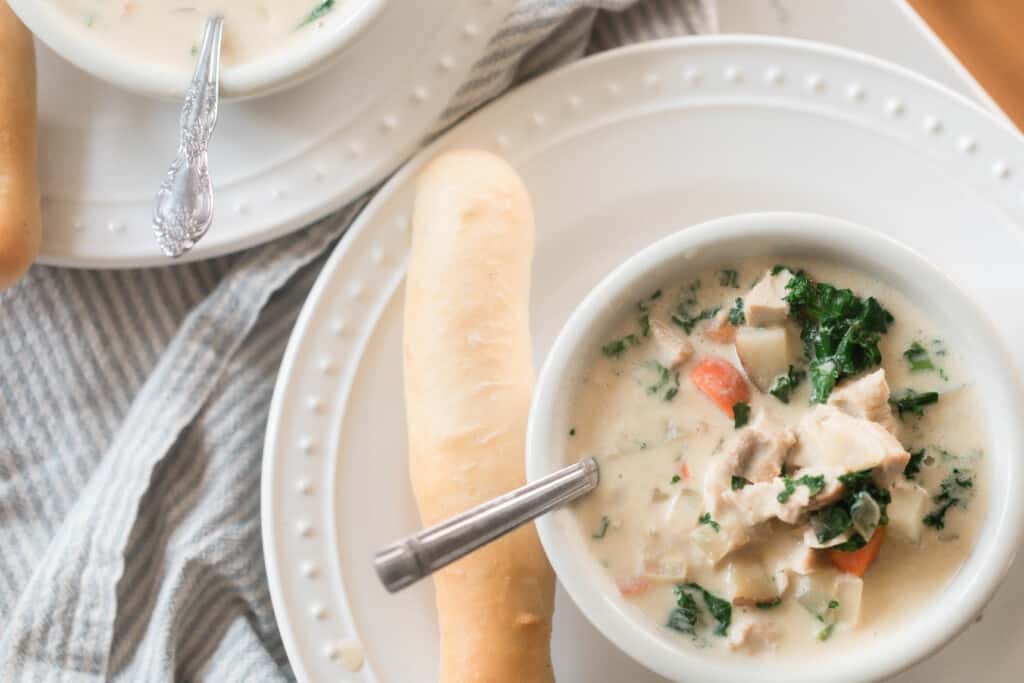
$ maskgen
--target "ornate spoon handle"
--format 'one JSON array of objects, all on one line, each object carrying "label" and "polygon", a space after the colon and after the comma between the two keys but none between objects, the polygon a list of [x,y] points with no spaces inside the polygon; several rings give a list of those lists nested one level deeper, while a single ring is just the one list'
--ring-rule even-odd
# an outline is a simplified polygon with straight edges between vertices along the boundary
[{"label": "ornate spoon handle", "polygon": [[208,145],[217,120],[223,16],[217,15],[208,19],[193,78],[186,93],[180,119],[180,138],[177,158],[172,162],[156,196],[153,218],[153,229],[158,245],[167,256],[177,257],[190,250],[209,229],[213,216],[213,189],[208,170]]}]

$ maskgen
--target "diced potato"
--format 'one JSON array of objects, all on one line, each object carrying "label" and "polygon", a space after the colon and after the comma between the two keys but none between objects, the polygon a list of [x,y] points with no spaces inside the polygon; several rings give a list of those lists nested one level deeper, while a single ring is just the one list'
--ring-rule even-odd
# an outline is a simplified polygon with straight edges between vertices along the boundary
[{"label": "diced potato", "polygon": [[835,599],[839,604],[837,609],[837,622],[854,628],[859,623],[863,589],[863,578],[844,573],[835,578]]},{"label": "diced potato", "polygon": [[830,609],[829,605],[836,599],[836,581],[837,573],[832,571],[825,571],[797,577],[795,583],[795,596],[798,602],[810,613],[816,617],[821,617],[826,624],[835,622],[836,616],[836,609]]},{"label": "diced potato", "polygon": [[690,539],[712,564],[716,563],[726,555],[730,550],[729,544],[724,536],[708,525],[702,525],[695,528],[690,534]]},{"label": "diced potato", "polygon": [[792,277],[789,271],[784,270],[774,275],[769,271],[751,290],[748,294],[745,301],[745,315],[748,324],[754,326],[763,326],[776,325],[784,323],[789,313],[789,305],[784,298],[788,293],[786,287]]},{"label": "diced potato", "polygon": [[643,560],[642,575],[651,580],[678,583],[686,581],[688,565],[684,550],[676,543],[670,544],[659,538],[650,540],[645,546],[643,552]]},{"label": "diced potato", "polygon": [[737,331],[735,343],[736,350],[744,370],[751,381],[763,392],[767,392],[776,377],[786,373],[793,360],[793,352],[786,327],[763,328],[743,327]]},{"label": "diced potato", "polygon": [[889,520],[887,532],[890,538],[910,543],[919,543],[922,530],[922,520],[925,515],[929,497],[927,491],[918,485],[910,482],[898,482],[891,490],[892,500],[887,509]]},{"label": "diced potato", "polygon": [[718,532],[711,525],[700,525],[692,530],[689,537],[691,541],[705,556],[711,564],[715,564],[731,552],[749,541],[749,537],[742,527],[732,527],[722,524]]},{"label": "diced potato", "polygon": [[759,559],[742,554],[731,559],[726,568],[727,593],[731,602],[735,605],[744,606],[753,606],[759,602],[768,602],[778,597],[778,591],[770,576]]}]

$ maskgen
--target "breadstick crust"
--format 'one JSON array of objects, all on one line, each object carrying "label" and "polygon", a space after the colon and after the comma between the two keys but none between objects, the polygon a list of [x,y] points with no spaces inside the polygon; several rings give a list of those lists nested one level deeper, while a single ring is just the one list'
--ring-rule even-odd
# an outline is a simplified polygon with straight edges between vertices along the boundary
[{"label": "breadstick crust", "polygon": [[[424,525],[433,524],[525,483],[525,432],[533,385],[529,313],[530,272],[534,239],[533,215],[526,188],[513,169],[502,159],[481,151],[447,152],[430,163],[420,176],[413,214],[412,250],[407,281],[403,348],[411,481]],[[549,652],[554,595],[554,577],[532,523],[459,561],[434,576],[441,638],[440,683],[546,683],[554,680]]]},{"label": "breadstick crust", "polygon": [[34,49],[31,35],[4,0],[0,0],[0,289],[8,287],[21,277],[35,259],[41,244],[40,196],[36,174],[37,143],[36,82]]}]

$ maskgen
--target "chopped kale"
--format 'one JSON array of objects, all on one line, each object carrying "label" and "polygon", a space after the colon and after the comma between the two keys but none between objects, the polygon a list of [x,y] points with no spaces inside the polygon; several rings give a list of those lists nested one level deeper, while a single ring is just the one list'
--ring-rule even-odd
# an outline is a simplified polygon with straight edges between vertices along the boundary
[{"label": "chopped kale", "polygon": [[740,401],[733,405],[734,423],[734,428],[739,429],[748,423],[751,410],[750,406],[746,402]]},{"label": "chopped kale", "polygon": [[784,271],[795,272],[795,271],[787,266],[781,264],[777,264],[771,269],[770,274],[774,276]]},{"label": "chopped kale", "polygon": [[873,298],[862,299],[848,289],[840,289],[831,284],[814,282],[805,272],[799,270],[788,282],[786,300],[790,305],[791,313],[800,324],[805,356],[809,362],[812,403],[824,403],[838,381],[881,363],[881,354],[878,345],[881,335],[887,332],[889,325],[895,318]]},{"label": "chopped kale", "polygon": [[752,483],[748,480],[739,476],[733,475],[731,479],[731,490],[739,490]]},{"label": "chopped kale", "polygon": [[798,479],[794,480],[787,476],[783,476],[783,483],[784,487],[783,491],[778,494],[777,499],[779,503],[786,503],[795,491],[797,486],[804,486],[808,489],[810,498],[817,495],[825,488],[825,479],[824,475],[804,475]]},{"label": "chopped kale", "polygon": [[702,310],[695,315],[690,315],[684,307],[678,308],[676,312],[671,315],[671,320],[685,331],[687,335],[691,334],[693,330],[700,321],[712,319],[718,313],[721,307],[716,305]]},{"label": "chopped kale", "polygon": [[782,603],[782,596],[778,596],[773,599],[765,601],[759,601],[755,603],[755,607],[759,609],[770,609],[776,607]]},{"label": "chopped kale", "polygon": [[728,314],[728,320],[731,325],[738,326],[745,324],[744,301],[742,298],[736,298],[733,305]]},{"label": "chopped kale", "polygon": [[940,485],[940,492],[932,498],[937,507],[923,518],[924,524],[937,530],[945,529],[945,518],[948,511],[955,506],[965,510],[973,494],[974,476],[972,471],[958,468],[954,468],[951,474],[944,479]]},{"label": "chopped kale", "polygon": [[650,309],[651,302],[658,300],[662,295],[662,290],[658,289],[645,299],[640,301],[637,305],[639,310],[642,312],[648,312]]},{"label": "chopped kale", "polygon": [[806,371],[794,367],[790,365],[787,374],[776,377],[769,389],[769,393],[782,402],[788,404],[792,393],[806,376]]},{"label": "chopped kale", "polygon": [[739,288],[738,277],[738,272],[734,269],[724,269],[719,272],[719,282],[720,286],[724,287]]},{"label": "chopped kale", "polygon": [[665,402],[670,402],[678,393],[680,385],[678,372],[673,372],[657,361],[652,361],[644,365],[652,369],[656,372],[654,384],[647,387],[647,394],[661,396]]},{"label": "chopped kale", "polygon": [[614,340],[602,346],[601,350],[604,355],[608,357],[615,358],[619,357],[628,349],[639,344],[641,340],[634,334],[629,334],[620,339]]},{"label": "chopped kale", "polygon": [[920,343],[915,341],[904,351],[903,355],[910,365],[910,368],[913,372],[936,369],[930,358],[926,349]]},{"label": "chopped kale", "polygon": [[705,604],[709,612],[716,622],[716,626],[714,632],[716,635],[725,636],[731,623],[732,606],[729,602],[714,595],[696,583],[689,583],[684,586],[690,588],[701,593]]},{"label": "chopped kale", "polygon": [[938,402],[940,395],[936,392],[917,392],[912,389],[906,389],[900,398],[890,398],[889,402],[896,407],[898,413],[901,418],[905,412],[909,412],[914,415],[921,416],[924,414],[924,407]]},{"label": "chopped kale", "polygon": [[[811,522],[819,543],[824,543],[837,537],[853,528],[853,513],[855,506],[863,505],[865,496],[871,497],[878,506],[880,512],[879,525],[888,524],[887,506],[892,502],[891,493],[875,484],[871,469],[840,475],[839,480],[847,489],[841,500],[811,515]],[[858,533],[854,532],[847,541],[831,548],[835,550],[851,552],[865,546],[867,541]]]},{"label": "chopped kale", "polygon": [[716,532],[720,532],[720,527],[719,523],[712,519],[709,512],[705,512],[704,514],[700,516],[698,520],[701,525],[708,525]]},{"label": "chopped kale", "polygon": [[681,476],[678,474],[674,474],[671,479],[670,482],[671,484],[675,484],[681,481]]},{"label": "chopped kale", "polygon": [[837,600],[833,599],[828,603],[828,609],[836,609],[839,607],[839,603]]},{"label": "chopped kale", "polygon": [[301,27],[316,21],[325,16],[328,12],[332,10],[335,5],[335,0],[322,0],[316,4],[316,5],[299,25]]},{"label": "chopped kale", "polygon": [[646,299],[640,301],[637,305],[641,313],[639,320],[640,330],[641,336],[648,337],[650,333],[650,313],[651,303],[661,297],[662,291],[658,289]]},{"label": "chopped kale", "polygon": [[592,534],[592,538],[596,539],[600,539],[604,538],[608,530],[610,523],[608,516],[602,516],[601,521],[601,525],[597,531]]},{"label": "chopped kale", "polygon": [[903,473],[906,479],[911,480],[920,472],[922,462],[926,453],[926,449],[922,449],[910,453],[910,457],[907,464],[904,469]]},{"label": "chopped kale", "polygon": [[676,586],[675,591],[677,599],[677,606],[670,613],[666,626],[679,632],[695,636],[699,613],[699,608],[693,596],[681,586]]}]

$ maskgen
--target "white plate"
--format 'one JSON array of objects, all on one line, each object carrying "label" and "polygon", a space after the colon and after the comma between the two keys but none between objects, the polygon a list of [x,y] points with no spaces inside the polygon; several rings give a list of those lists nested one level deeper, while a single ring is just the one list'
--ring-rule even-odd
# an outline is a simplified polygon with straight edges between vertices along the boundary
[{"label": "white plate", "polygon": [[[206,258],[258,244],[308,224],[345,204],[391,172],[428,133],[512,6],[514,0],[393,0],[327,71],[289,90],[260,99],[223,103],[211,150],[211,173],[216,189],[215,219],[211,230],[185,260]],[[37,42],[39,62],[40,153],[44,224],[43,263],[81,267],[135,267],[170,263],[157,247],[151,229],[152,205],[156,190],[175,152],[180,103],[143,98],[117,89],[79,71]]]},{"label": "white plate", "polygon": [[[1024,343],[1024,319],[1017,278],[1024,255],[1024,148],[1018,135],[970,102],[899,67],[835,48],[789,40],[737,37],[681,39],[630,48],[583,62],[530,84],[469,119],[402,170],[373,201],[328,262],[304,307],[286,353],[271,407],[265,450],[262,496],[264,542],[270,588],[287,651],[301,681],[338,680],[351,643],[362,642],[367,660],[361,671],[341,680],[401,683],[435,679],[437,635],[429,580],[393,597],[386,594],[371,571],[370,557],[379,547],[419,526],[407,479],[401,373],[401,284],[407,256],[412,180],[423,161],[443,147],[478,146],[503,154],[519,168],[533,197],[538,223],[532,310],[537,365],[573,307],[602,276],[629,255],[667,233],[716,216],[747,211],[792,210],[834,215],[883,230],[926,254],[982,300],[1011,340]],[[982,683],[1016,680],[1024,659],[1013,643],[1024,638],[1024,568],[1019,563],[986,611],[984,619],[941,653],[898,678],[903,683],[970,680]],[[555,666],[560,681],[657,681],[601,638],[560,591],[555,620]]]}]

